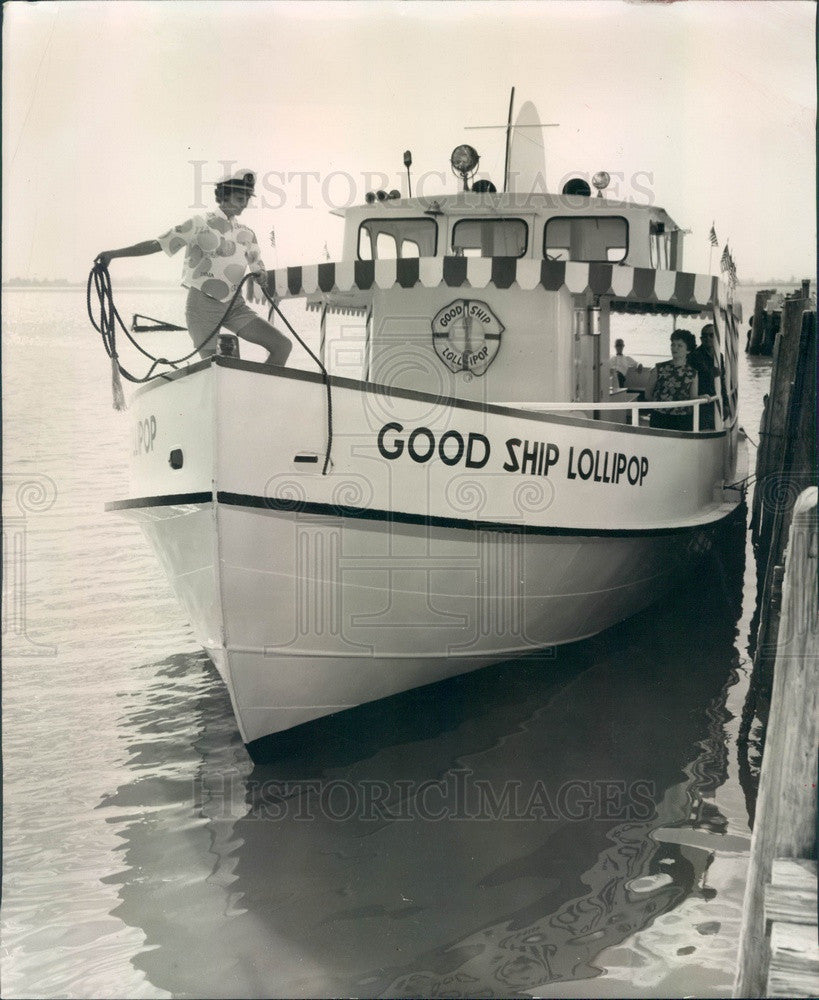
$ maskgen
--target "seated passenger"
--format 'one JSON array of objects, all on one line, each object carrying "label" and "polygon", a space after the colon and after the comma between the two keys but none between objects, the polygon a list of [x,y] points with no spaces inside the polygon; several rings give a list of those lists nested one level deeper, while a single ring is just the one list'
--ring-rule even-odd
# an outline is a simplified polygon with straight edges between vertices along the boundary
[{"label": "seated passenger", "polygon": [[624,346],[624,341],[618,338],[614,343],[616,354],[609,359],[609,368],[610,372],[617,375],[619,387],[624,387],[626,383],[626,374],[629,369],[637,367],[638,363],[632,358],[623,354]]},{"label": "seated passenger", "polygon": [[[689,330],[675,330],[670,337],[671,360],[659,363],[655,366],[656,380],[653,387],[648,390],[645,398],[657,401],[687,400],[696,398],[698,394],[698,377],[696,369],[690,364],[689,355],[696,347],[696,340]],[[671,407],[651,412],[650,426],[676,430],[693,430],[693,413],[691,407]]]}]

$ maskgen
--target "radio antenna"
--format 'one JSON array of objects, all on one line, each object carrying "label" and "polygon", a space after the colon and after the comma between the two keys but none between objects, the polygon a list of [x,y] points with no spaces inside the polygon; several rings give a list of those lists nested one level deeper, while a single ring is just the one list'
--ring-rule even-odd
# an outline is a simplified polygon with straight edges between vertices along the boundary
[{"label": "radio antenna", "polygon": [[513,86],[511,90],[506,133],[505,161],[503,189],[504,192],[508,191],[508,178],[510,161],[513,109],[514,103],[515,89]]},{"label": "radio antenna", "polygon": [[514,129],[529,129],[533,128],[540,129],[550,127],[558,127],[560,123],[518,124],[513,124],[512,120],[514,107],[515,87],[511,88],[508,118],[506,125],[489,125],[465,126],[465,130],[490,129],[506,129],[506,142],[505,159],[503,192],[508,191],[512,133]]}]

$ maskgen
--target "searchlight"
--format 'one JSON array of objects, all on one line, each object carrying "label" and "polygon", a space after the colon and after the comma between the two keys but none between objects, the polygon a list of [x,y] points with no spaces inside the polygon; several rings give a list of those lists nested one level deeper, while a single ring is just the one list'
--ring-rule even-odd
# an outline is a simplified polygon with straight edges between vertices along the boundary
[{"label": "searchlight", "polygon": [[597,198],[603,198],[603,189],[607,188],[611,180],[609,173],[605,171],[599,171],[594,174],[592,178],[592,184],[597,190]]},{"label": "searchlight", "polygon": [[471,146],[467,144],[456,146],[451,155],[451,167],[454,174],[462,179],[464,192],[469,190],[468,181],[475,174],[477,170],[480,158],[476,150]]}]

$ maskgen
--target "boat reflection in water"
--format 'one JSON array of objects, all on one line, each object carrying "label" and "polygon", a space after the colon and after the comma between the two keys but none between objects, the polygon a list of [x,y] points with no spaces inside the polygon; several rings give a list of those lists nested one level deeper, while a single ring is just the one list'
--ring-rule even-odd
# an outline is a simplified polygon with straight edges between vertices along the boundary
[{"label": "boat reflection in water", "polygon": [[[709,553],[698,586],[675,591],[665,602],[597,638],[557,649],[547,671],[537,658],[493,667],[352,709],[309,726],[309,742],[283,739],[277,764],[253,767],[243,750],[223,687],[207,661],[176,658],[154,667],[147,707],[126,706],[121,723],[132,753],[133,779],[102,803],[122,825],[125,871],[108,880],[120,884],[119,917],[144,931],[146,948],[132,960],[154,986],[178,995],[222,996],[329,995],[481,996],[547,992],[593,995],[605,963],[597,959],[685,901],[725,915],[733,901],[716,899],[707,877],[715,852],[742,853],[744,816],[729,819],[716,806],[713,793],[728,780],[727,694],[737,679],[736,625],[742,600],[743,523],[737,523],[732,545]],[[691,944],[694,929],[681,925],[673,941],[677,973],[695,975],[700,958]],[[639,971],[659,983],[667,967]]]}]

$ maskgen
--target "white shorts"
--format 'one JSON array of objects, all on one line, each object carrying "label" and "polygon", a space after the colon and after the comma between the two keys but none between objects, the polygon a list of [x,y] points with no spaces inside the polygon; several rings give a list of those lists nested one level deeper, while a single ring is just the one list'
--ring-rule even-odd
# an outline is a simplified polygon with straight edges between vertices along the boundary
[{"label": "white shorts", "polygon": [[211,297],[196,288],[189,288],[186,306],[186,318],[188,330],[196,348],[201,350],[202,356],[209,356],[217,353],[217,335],[209,338],[218,325],[236,333],[249,324],[261,318],[247,305],[241,294],[236,298],[227,315],[228,302],[222,302]]}]

